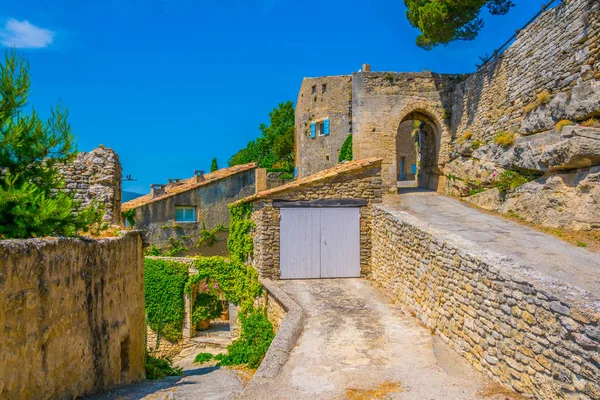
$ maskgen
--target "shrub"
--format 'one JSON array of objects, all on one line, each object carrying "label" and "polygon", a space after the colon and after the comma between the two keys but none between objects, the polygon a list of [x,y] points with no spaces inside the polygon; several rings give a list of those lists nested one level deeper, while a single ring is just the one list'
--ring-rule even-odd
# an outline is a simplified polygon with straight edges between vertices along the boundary
[{"label": "shrub", "polygon": [[599,126],[600,124],[600,120],[599,120],[595,118],[591,118],[581,123],[581,126],[588,127],[592,127]]},{"label": "shrub", "polygon": [[214,358],[213,354],[209,353],[199,353],[195,356],[194,363],[197,363],[201,364],[209,361],[213,359]]},{"label": "shrub", "polygon": [[240,337],[233,342],[228,348],[228,354],[215,356],[215,359],[219,360],[221,365],[246,365],[250,368],[257,368],[264,357],[275,335],[272,325],[267,316],[266,309],[262,308],[257,308],[250,311],[248,315],[240,315],[241,329]]},{"label": "shrub", "polygon": [[340,163],[344,161],[352,161],[353,157],[352,139],[352,135],[350,133],[346,138],[340,150],[338,160]]},{"label": "shrub", "polygon": [[482,141],[477,139],[471,143],[471,148],[475,150],[481,147],[486,144]]},{"label": "shrub", "polygon": [[516,135],[515,133],[509,132],[501,132],[496,135],[494,139],[494,143],[503,147],[509,147],[513,145],[515,141]]},{"label": "shrub", "polygon": [[457,141],[459,144],[463,144],[466,141],[471,139],[473,135],[470,131],[467,131],[461,136],[457,139]]},{"label": "shrub", "polygon": [[565,126],[575,125],[574,124],[574,122],[569,120],[561,120],[556,124],[556,128],[558,131],[562,131]]},{"label": "shrub", "polygon": [[495,187],[499,189],[500,192],[505,193],[518,187],[528,182],[529,180],[528,178],[520,174],[519,172],[507,170],[500,174],[497,178],[495,182]]},{"label": "shrub", "polygon": [[552,97],[550,93],[547,89],[545,89],[536,96],[536,100],[526,106],[525,105],[525,110],[528,114],[529,113],[538,108],[539,106],[548,104],[551,101]]},{"label": "shrub", "polygon": [[545,89],[536,96],[536,99],[539,104],[540,105],[544,105],[548,104],[551,100],[552,97],[550,93],[547,89]]},{"label": "shrub", "polygon": [[146,378],[150,380],[155,380],[162,379],[168,376],[183,376],[183,369],[178,367],[174,367],[171,359],[165,356],[161,357],[155,357],[149,354],[146,354],[145,366],[146,372]]},{"label": "shrub", "polygon": [[281,179],[287,180],[291,180],[294,179],[293,174],[288,172],[284,173],[283,173],[278,177]]}]

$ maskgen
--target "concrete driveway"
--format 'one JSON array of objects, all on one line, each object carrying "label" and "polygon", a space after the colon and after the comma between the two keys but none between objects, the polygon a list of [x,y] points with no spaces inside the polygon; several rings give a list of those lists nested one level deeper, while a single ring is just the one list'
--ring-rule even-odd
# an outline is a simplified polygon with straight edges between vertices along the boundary
[{"label": "concrete driveway", "polygon": [[304,329],[285,366],[275,382],[263,388],[256,398],[269,399],[443,399],[519,399],[517,395],[499,387],[475,370],[427,329],[421,326],[416,318],[403,313],[401,309],[363,279],[311,280],[279,281],[280,286],[304,309],[306,315]]}]

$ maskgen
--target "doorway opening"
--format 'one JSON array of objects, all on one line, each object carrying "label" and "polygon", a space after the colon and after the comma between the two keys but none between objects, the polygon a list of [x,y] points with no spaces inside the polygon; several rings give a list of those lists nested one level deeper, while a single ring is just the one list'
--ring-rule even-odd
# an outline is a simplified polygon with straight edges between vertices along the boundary
[{"label": "doorway opening", "polygon": [[404,117],[399,126],[396,138],[397,176],[398,187],[418,187],[437,191],[440,173],[438,162],[441,136],[438,131],[437,125],[429,115],[416,111]]}]

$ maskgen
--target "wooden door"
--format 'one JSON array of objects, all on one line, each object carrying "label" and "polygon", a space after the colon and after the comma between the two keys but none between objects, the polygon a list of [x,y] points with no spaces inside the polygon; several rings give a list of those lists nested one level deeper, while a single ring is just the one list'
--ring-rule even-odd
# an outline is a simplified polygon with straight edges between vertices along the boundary
[{"label": "wooden door", "polygon": [[321,216],[320,277],[325,278],[360,277],[360,208],[324,208],[321,211]]},{"label": "wooden door", "polygon": [[280,279],[340,278],[360,276],[360,208],[281,208],[280,233]]},{"label": "wooden door", "polygon": [[320,208],[281,208],[280,213],[280,279],[299,279],[320,278]]}]

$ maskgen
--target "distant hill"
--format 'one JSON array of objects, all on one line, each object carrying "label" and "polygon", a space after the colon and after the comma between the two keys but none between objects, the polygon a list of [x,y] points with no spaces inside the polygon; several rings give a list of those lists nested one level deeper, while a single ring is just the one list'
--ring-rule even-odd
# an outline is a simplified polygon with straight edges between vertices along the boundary
[{"label": "distant hill", "polygon": [[139,197],[143,196],[143,194],[135,193],[136,192],[123,191],[122,194],[122,201],[123,203],[134,199]]}]

